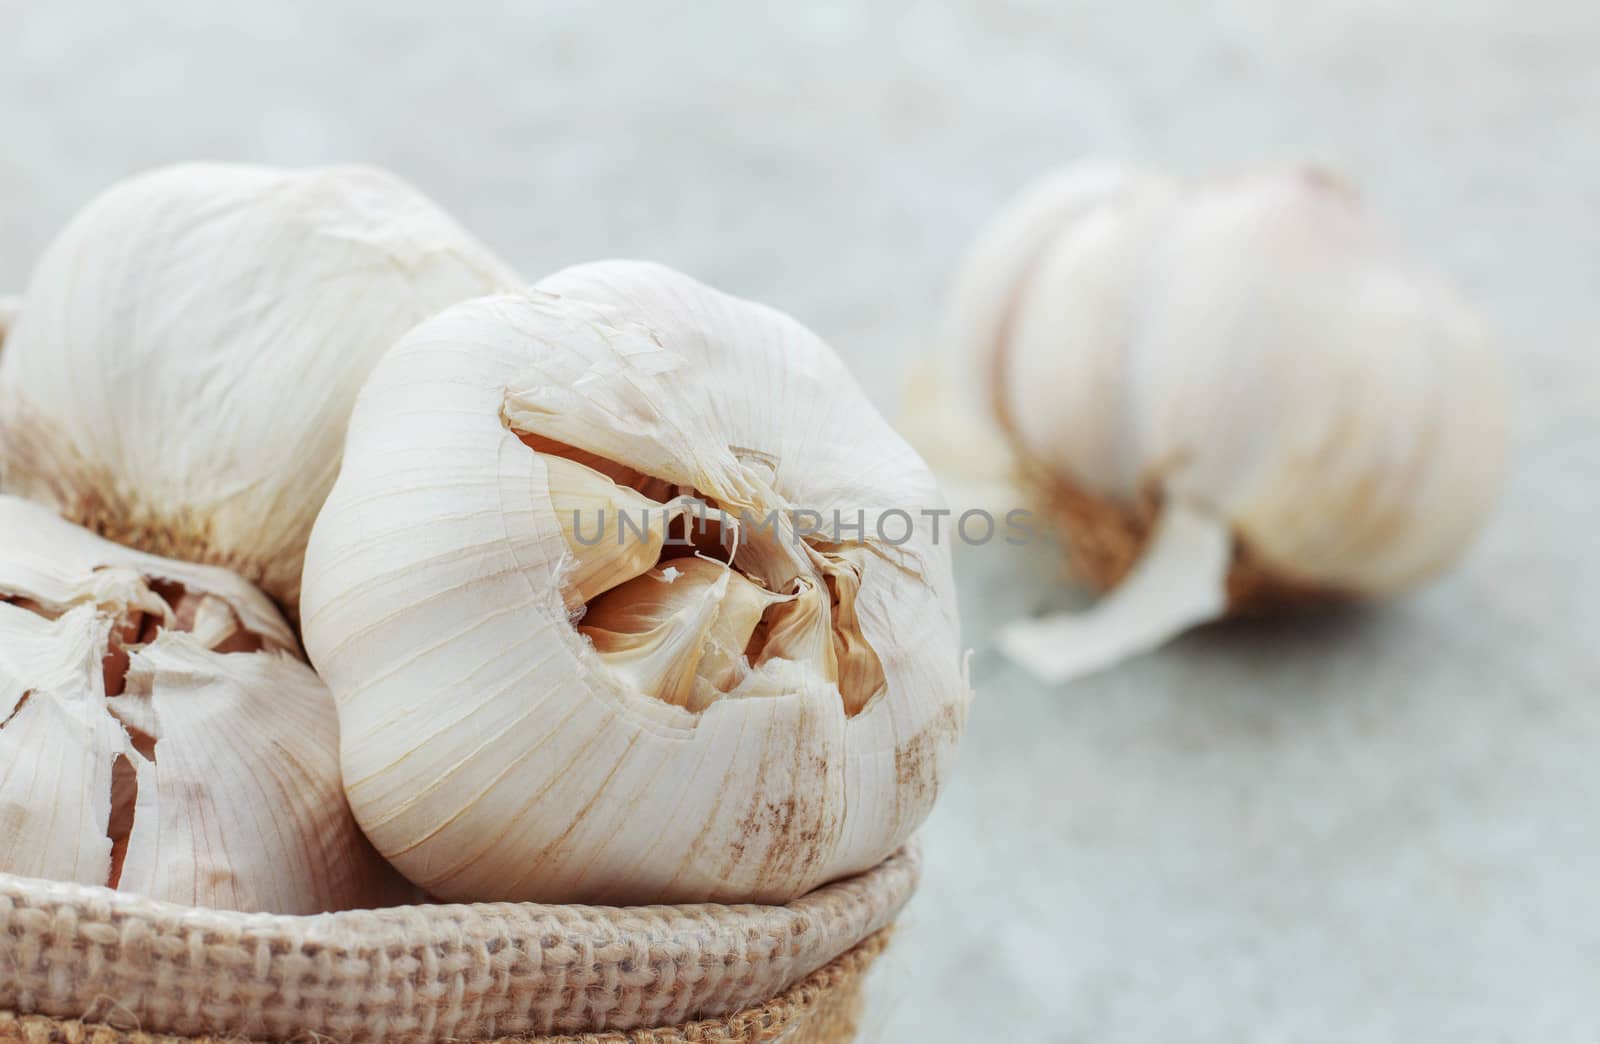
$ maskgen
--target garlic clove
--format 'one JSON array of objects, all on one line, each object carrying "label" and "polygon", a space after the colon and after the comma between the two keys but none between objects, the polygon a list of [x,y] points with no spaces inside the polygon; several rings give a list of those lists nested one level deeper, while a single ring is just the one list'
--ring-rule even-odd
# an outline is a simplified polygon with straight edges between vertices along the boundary
[{"label": "garlic clove", "polygon": [[107,542],[26,501],[0,498],[0,683],[0,871],[101,885],[173,902],[251,911],[302,913],[405,902],[416,894],[371,849],[347,809],[338,768],[336,712],[327,689],[295,654],[294,636],[264,596],[231,574],[209,567],[167,561]]},{"label": "garlic clove", "polygon": [[826,589],[814,580],[802,577],[797,582],[799,588],[793,601],[775,611],[768,627],[755,667],[779,659],[808,666],[825,682],[837,685],[840,677],[830,606]]},{"label": "garlic clove", "polygon": [[171,558],[222,565],[252,581],[292,612],[297,602],[304,542],[337,469],[351,403],[374,362],[407,329],[451,303],[518,285],[516,275],[415,189],[386,173],[352,166],[294,170],[222,164],[191,164],[154,170],[111,186],[72,220],[41,256],[27,287],[25,305],[0,354],[0,484],[119,542]]},{"label": "garlic clove", "polygon": [[203,648],[217,652],[243,652],[256,651],[261,648],[261,641],[242,625],[238,615],[224,599],[208,594],[186,599],[174,611],[174,626],[180,631],[192,633],[195,639]]},{"label": "garlic clove", "polygon": [[664,702],[701,711],[718,695],[731,691],[749,670],[744,653],[765,609],[786,599],[763,589],[720,562],[685,557],[616,588],[591,606],[579,630],[590,639],[604,664],[640,692],[651,694]]},{"label": "garlic clove", "polygon": [[593,643],[603,663],[635,691],[648,693],[668,704],[689,708],[695,697],[703,633],[715,618],[715,598],[708,596],[683,605],[675,612],[665,614],[646,631],[618,631],[591,625],[579,628]]},{"label": "garlic clove", "polygon": [[[721,595],[715,626],[707,631],[699,672],[716,694],[732,693],[752,669],[748,656],[751,644],[767,610],[792,600],[792,596],[771,592],[747,579],[735,570],[723,567],[727,590]],[[691,710],[702,710],[705,706],[690,706]],[[700,558],[690,562],[704,562]]]},{"label": "garlic clove", "polygon": [[1158,174],[1106,160],[1089,160],[1050,175],[1030,185],[979,233],[952,289],[945,341],[950,368],[961,386],[975,390],[985,413],[1005,411],[1005,399],[997,395],[996,375],[1002,372],[1018,304],[1033,282],[1038,264],[1063,233],[1099,210],[1124,199],[1139,198],[1165,191],[1170,183]]},{"label": "garlic clove", "polygon": [[[1142,319],[1137,294],[1154,245],[1173,220],[1178,203],[1177,186],[1164,182],[1137,182],[1090,210],[1077,214],[1060,236],[1039,252],[1029,277],[1018,290],[1000,347],[992,356],[986,384],[994,389],[996,418],[1017,447],[1024,473],[1037,482],[1037,470],[1076,476],[1086,485],[1122,500],[1134,500],[1152,479],[1152,465],[1135,447],[1139,433],[1120,426],[1121,402],[1142,392],[1133,381],[1129,358],[1143,342],[1133,343]],[[1048,381],[1056,404],[1048,410],[1037,404],[1039,382]],[[1078,375],[1070,384],[1060,381],[1060,367]]]},{"label": "garlic clove", "polygon": [[569,607],[576,610],[600,594],[647,572],[660,557],[671,521],[681,516],[684,508],[678,503],[663,504],[616,482],[594,468],[557,456],[543,456],[549,495],[572,559],[563,584]]}]

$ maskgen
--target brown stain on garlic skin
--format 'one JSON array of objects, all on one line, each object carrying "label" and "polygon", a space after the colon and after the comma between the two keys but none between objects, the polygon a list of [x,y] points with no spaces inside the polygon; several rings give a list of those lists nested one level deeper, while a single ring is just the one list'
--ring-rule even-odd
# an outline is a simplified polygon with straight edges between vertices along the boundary
[{"label": "brown stain on garlic skin", "polygon": [[775,730],[768,731],[748,805],[736,823],[735,839],[730,843],[722,875],[724,879],[759,882],[761,898],[786,900],[793,897],[784,893],[814,883],[836,844],[842,822],[830,804],[828,787],[806,788],[814,797],[806,799],[799,788],[774,794],[768,793],[775,745],[783,743],[789,750],[790,779],[801,785],[814,778],[826,779],[832,767],[827,758],[816,753],[818,724],[815,715],[806,712],[793,736],[775,737]]},{"label": "brown stain on garlic skin", "polygon": [[792,794],[786,797],[757,802],[738,823],[739,839],[729,848],[735,865],[745,864],[747,853],[760,852],[754,868],[754,878],[770,887],[787,888],[791,882],[808,880],[817,873],[824,857],[824,842],[829,833],[826,823],[814,813],[818,812]]},{"label": "brown stain on garlic skin", "polygon": [[[735,838],[729,843],[717,876],[726,881],[761,881],[768,891],[776,887],[811,887],[824,883],[827,864],[837,847],[843,828],[843,818],[824,787],[811,802],[793,793],[767,794],[771,776],[773,736],[769,734],[758,762],[751,798],[736,821]],[[897,846],[931,809],[943,782],[943,770],[957,749],[967,713],[963,702],[942,705],[918,732],[894,751],[895,786],[892,835]],[[839,768],[819,751],[812,732],[818,725],[813,718],[792,736],[777,740],[794,749],[789,764],[805,778],[822,779]],[[710,827],[697,841],[697,845],[707,838]],[[731,773],[723,778],[726,787],[731,779]],[[762,898],[778,899],[775,892]]]},{"label": "brown stain on garlic skin", "polygon": [[[744,864],[747,851],[759,841],[759,818],[753,811],[745,813],[737,822],[737,835],[729,844],[725,865],[720,875],[725,879],[734,877]],[[770,760],[767,755],[772,743],[772,730],[769,729],[763,739],[763,750],[757,761],[757,772],[751,786],[753,793],[758,796],[765,793]],[[721,781],[725,793],[736,784],[731,768]]]},{"label": "brown stain on garlic skin", "polygon": [[964,724],[965,712],[958,704],[945,703],[922,729],[895,750],[896,806],[900,822],[919,822],[934,803],[942,782],[940,770],[958,745]]}]

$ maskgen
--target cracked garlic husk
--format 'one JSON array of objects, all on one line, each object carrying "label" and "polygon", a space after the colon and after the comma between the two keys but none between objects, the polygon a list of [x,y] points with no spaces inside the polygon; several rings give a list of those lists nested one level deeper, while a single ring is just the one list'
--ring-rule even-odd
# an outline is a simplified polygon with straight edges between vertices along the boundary
[{"label": "cracked garlic husk", "polygon": [[296,654],[296,641],[281,615],[262,594],[224,570],[156,558],[103,540],[27,501],[0,495],[0,866],[5,873],[98,885],[185,905],[298,914],[407,902],[415,893],[372,849],[353,821],[339,783],[336,713],[327,689]]},{"label": "cracked garlic husk", "polygon": [[951,314],[951,346],[1015,454],[1021,479],[1049,519],[1063,527],[1076,569],[1095,587],[1113,591],[1094,611],[1019,624],[1004,633],[1001,645],[1045,676],[1063,678],[1105,665],[1219,614],[1393,594],[1433,576],[1457,559],[1482,524],[1498,492],[1508,443],[1506,374],[1483,322],[1454,289],[1409,256],[1367,214],[1353,189],[1317,168],[1286,166],[1189,181],[1110,164],[1085,164],[1041,182],[1000,215],[978,240],[956,285]]},{"label": "cracked garlic husk", "polygon": [[[794,320],[653,264],[612,262],[570,268],[523,292],[458,305],[415,329],[377,366],[353,413],[342,473],[315,526],[307,555],[301,616],[308,651],[339,702],[346,789],[360,824],[385,856],[429,892],[449,899],[631,902],[786,901],[824,882],[872,867],[904,842],[928,812],[953,759],[969,702],[948,555],[923,519],[899,546],[878,538],[873,521],[881,512],[937,506],[939,494],[925,465],[877,414],[832,351]],[[865,531],[815,532],[792,508],[865,517]],[[580,509],[599,505],[632,511],[629,532]]]},{"label": "cracked garlic husk", "polygon": [[116,541],[164,556],[224,566],[255,583],[292,612],[297,600],[304,541],[337,469],[348,410],[373,363],[406,329],[448,305],[516,284],[514,276],[456,223],[415,190],[382,171],[351,167],[294,170],[196,163],[159,169],[116,184],[86,207],[47,248],[32,276],[0,359],[0,483]]}]

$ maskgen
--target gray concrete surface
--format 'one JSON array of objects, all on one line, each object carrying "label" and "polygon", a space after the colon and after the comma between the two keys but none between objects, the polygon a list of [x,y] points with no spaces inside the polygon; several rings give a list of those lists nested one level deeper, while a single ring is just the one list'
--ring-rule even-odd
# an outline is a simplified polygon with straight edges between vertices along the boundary
[{"label": "gray concrete surface", "polygon": [[951,267],[983,216],[1033,173],[1086,153],[1116,153],[1192,171],[1287,152],[1344,167],[1405,233],[1476,294],[1501,325],[1520,376],[1517,457],[1502,509],[1469,560],[1445,581],[1382,611],[1205,631],[1116,671],[1058,691],[1037,687],[994,655],[989,636],[1005,617],[1072,598],[1049,584],[1050,553],[972,549],[959,560],[979,700],[959,775],[926,830],[927,881],[875,982],[865,1039],[887,1041],[1583,1041],[1600,1039],[1600,608],[1600,318],[1600,9],[1578,0],[1353,0],[1313,5],[1286,0],[792,4],[441,4],[0,3],[0,287],[20,286],[34,254],[76,206],[115,177],[156,163],[196,157],[299,163],[354,159],[390,166],[422,186],[529,274],[604,255],[650,256],[798,314],[836,345],[887,409],[907,360],[930,346]]}]

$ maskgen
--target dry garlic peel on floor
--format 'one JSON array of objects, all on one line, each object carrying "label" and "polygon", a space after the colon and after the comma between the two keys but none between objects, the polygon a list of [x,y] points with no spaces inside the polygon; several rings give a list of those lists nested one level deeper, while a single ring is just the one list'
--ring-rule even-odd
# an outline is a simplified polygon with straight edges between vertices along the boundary
[{"label": "dry garlic peel on floor", "polygon": [[[727,296],[659,265],[617,262],[569,268],[527,292],[458,305],[412,331],[376,368],[354,411],[342,471],[309,544],[301,614],[308,651],[339,702],[347,793],[367,835],[411,879],[442,898],[604,902],[785,901],[829,880],[871,867],[905,841],[929,810],[954,754],[968,701],[948,557],[917,510],[938,503],[927,468],[878,416],[837,358],[815,335],[781,313]],[[584,504],[652,512],[620,542]],[[879,513],[904,509],[919,525],[898,547],[875,536]],[[785,515],[791,507],[821,513],[828,532],[803,538]],[[867,541],[831,529],[835,508],[850,522],[864,511]],[[731,523],[698,525],[701,502],[720,506]]]},{"label": "dry garlic peel on floor", "polygon": [[1378,597],[1415,585],[1455,561],[1483,521],[1498,490],[1507,443],[1505,375],[1482,322],[1454,290],[1413,260],[1367,217],[1354,191],[1320,171],[1291,166],[1188,182],[1137,171],[1092,167],[1062,175],[1029,194],[980,238],[957,286],[951,322],[956,348],[976,371],[1048,517],[1063,525],[1080,573],[1116,594],[1091,613],[1018,624],[1002,640],[1011,653],[1046,676],[1064,677],[1094,669],[1219,614],[1325,599]]},{"label": "dry garlic peel on floor", "polygon": [[298,170],[201,164],[160,169],[117,184],[84,209],[47,249],[32,276],[21,312],[0,356],[0,479],[10,491],[52,504],[68,517],[118,541],[169,557],[222,565],[253,581],[287,608],[296,605],[304,541],[335,474],[350,404],[375,359],[412,325],[450,304],[514,285],[515,279],[489,252],[417,191],[385,172],[349,167]]},{"label": "dry garlic peel on floor", "polygon": [[295,654],[295,641],[282,617],[259,592],[223,570],[156,558],[105,541],[27,501],[0,495],[0,868],[0,872],[98,885],[183,904],[255,911],[303,913],[404,902],[412,893],[363,839],[344,801],[338,772],[336,715],[327,689]]}]

